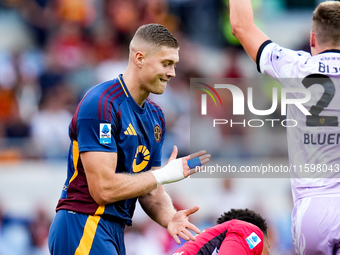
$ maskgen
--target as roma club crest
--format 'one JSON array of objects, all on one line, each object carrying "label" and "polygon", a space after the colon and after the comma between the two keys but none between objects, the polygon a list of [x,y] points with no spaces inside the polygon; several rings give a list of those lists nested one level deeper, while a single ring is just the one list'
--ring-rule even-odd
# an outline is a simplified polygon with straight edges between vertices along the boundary
[{"label": "as roma club crest", "polygon": [[154,133],[155,139],[158,143],[160,142],[162,137],[162,133],[161,129],[159,125],[155,125],[154,129]]}]

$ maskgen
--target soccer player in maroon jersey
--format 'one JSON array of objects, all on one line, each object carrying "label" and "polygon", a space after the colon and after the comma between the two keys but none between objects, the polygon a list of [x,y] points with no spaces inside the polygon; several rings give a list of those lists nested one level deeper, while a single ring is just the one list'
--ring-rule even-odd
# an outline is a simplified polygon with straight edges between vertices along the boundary
[{"label": "soccer player in maroon jersey", "polygon": [[196,237],[196,241],[190,241],[185,244],[174,252],[173,255],[252,255],[269,255],[269,247],[267,231],[267,225],[265,219],[260,215],[251,210],[245,209],[231,209],[230,211],[223,214],[217,221],[218,225],[207,229],[197,236]]}]

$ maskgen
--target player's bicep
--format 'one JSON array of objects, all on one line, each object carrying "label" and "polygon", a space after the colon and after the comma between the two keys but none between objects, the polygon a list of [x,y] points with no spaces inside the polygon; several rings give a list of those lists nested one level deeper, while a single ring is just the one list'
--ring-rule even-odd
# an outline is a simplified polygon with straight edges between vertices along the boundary
[{"label": "player's bicep", "polygon": [[111,183],[114,178],[117,162],[117,153],[112,152],[92,151],[88,151],[80,153],[81,161],[85,172],[89,190],[92,197],[100,205],[105,199],[105,190],[109,188],[113,184]]}]

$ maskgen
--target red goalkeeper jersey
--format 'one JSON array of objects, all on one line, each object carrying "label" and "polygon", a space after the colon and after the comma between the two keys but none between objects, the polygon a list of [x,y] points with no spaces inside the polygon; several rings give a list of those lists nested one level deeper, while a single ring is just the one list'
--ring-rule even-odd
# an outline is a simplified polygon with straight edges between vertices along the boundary
[{"label": "red goalkeeper jersey", "polygon": [[248,222],[237,220],[231,220],[207,229],[196,237],[196,241],[191,241],[187,242],[181,247],[172,254],[174,255],[236,255],[261,255],[263,248],[263,233],[258,227]]}]

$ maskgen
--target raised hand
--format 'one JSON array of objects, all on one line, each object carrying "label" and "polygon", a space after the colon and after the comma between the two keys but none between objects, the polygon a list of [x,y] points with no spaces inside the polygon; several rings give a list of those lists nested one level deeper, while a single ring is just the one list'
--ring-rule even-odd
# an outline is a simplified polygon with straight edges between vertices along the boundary
[{"label": "raised hand", "polygon": [[178,150],[176,145],[174,148],[166,166],[158,170],[152,171],[156,179],[158,185],[175,182],[183,179],[196,172],[200,166],[209,162],[211,155],[205,153],[207,152],[203,150],[189,155],[181,158],[177,158]]}]

